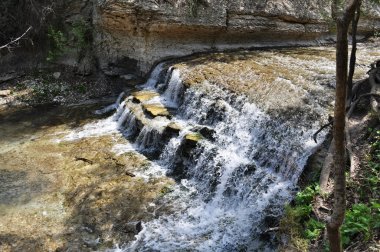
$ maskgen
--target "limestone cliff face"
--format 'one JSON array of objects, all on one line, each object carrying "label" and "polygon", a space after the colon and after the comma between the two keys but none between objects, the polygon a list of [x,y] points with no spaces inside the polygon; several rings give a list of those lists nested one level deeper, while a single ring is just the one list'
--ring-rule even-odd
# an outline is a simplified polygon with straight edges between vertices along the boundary
[{"label": "limestone cliff face", "polygon": [[[280,46],[304,44],[311,44],[326,38],[330,31],[331,24],[329,20],[330,14],[330,0],[238,0],[234,1],[224,0],[97,0],[94,7],[93,21],[97,31],[94,40],[101,68],[111,74],[120,71],[140,73],[147,73],[154,63],[165,58],[180,56],[202,51],[239,48],[257,46]],[[363,31],[370,32],[380,27],[380,11],[367,3],[365,7],[370,18],[364,20],[361,26]]]}]

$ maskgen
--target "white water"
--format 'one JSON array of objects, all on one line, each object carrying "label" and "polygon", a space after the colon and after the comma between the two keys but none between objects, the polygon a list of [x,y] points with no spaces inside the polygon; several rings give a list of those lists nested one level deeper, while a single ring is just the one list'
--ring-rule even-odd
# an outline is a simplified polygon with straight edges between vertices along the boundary
[{"label": "white water", "polygon": [[[139,104],[133,104],[130,98],[121,102],[122,94],[112,108],[116,110],[115,114],[107,119],[87,125],[80,130],[68,135],[66,139],[74,139],[119,131],[132,140],[135,144],[114,146],[113,151],[119,154],[136,150],[142,153],[160,152],[159,158],[147,169],[135,174],[147,180],[167,174],[173,175],[179,183],[159,201],[175,213],[163,215],[143,225],[143,229],[136,237],[135,241],[123,245],[114,251],[273,251],[276,245],[269,240],[261,240],[260,235],[272,225],[265,218],[274,219],[281,215],[285,204],[291,200],[295,190],[295,185],[309,156],[316,146],[312,139],[312,135],[319,127],[319,122],[312,119],[302,121],[286,116],[273,117],[248,101],[247,97],[236,95],[206,81],[201,85],[185,89],[182,83],[180,71],[172,67],[166,68],[163,62],[153,70],[148,81],[143,85],[144,89],[154,90],[161,93],[160,97],[155,97],[145,103],[161,103],[168,107],[177,108],[177,114],[171,119],[161,117],[140,119],[144,116]],[[187,146],[185,138],[187,134],[206,127],[212,130],[214,140],[202,139],[193,147]],[[173,135],[165,142],[164,135],[165,129],[170,121],[180,125],[182,129],[177,136]],[[314,110],[301,110],[305,113],[313,114],[313,118],[327,115],[325,108],[313,103]],[[293,88],[305,93],[296,84],[290,83]],[[325,137],[322,133],[319,137],[319,143]],[[278,82],[290,80],[278,78]],[[159,80],[165,80],[162,84]],[[107,112],[109,108],[102,111]]]},{"label": "white water", "polygon": [[[264,221],[267,216],[277,217],[281,215],[284,205],[291,199],[295,189],[295,185],[308,157],[316,146],[310,137],[320,125],[316,122],[309,126],[297,125],[283,118],[272,118],[242,96],[234,96],[230,93],[206,82],[201,87],[184,89],[178,69],[164,69],[164,64],[159,64],[143,88],[148,89],[155,89],[163,94],[159,97],[145,103],[162,102],[165,106],[178,107],[176,116],[170,120],[180,122],[182,129],[178,136],[170,138],[164,148],[160,147],[162,139],[162,130],[168,123],[167,119],[151,119],[148,124],[138,130],[136,119],[126,102],[121,102],[113,118],[121,132],[129,132],[128,136],[135,135],[134,148],[144,153],[162,148],[160,156],[151,168],[138,175],[146,179],[157,176],[163,176],[165,172],[176,176],[178,183],[162,200],[174,210],[174,214],[161,216],[157,219],[143,224],[143,230],[136,236],[136,240],[119,248],[123,251],[226,251],[249,250],[269,251],[274,248],[270,242],[260,240],[260,234],[271,226]],[[214,130],[215,141],[203,139],[190,151],[184,149],[184,137],[197,125],[206,125]],[[158,79],[166,72],[165,83],[158,83]],[[130,151],[130,146],[121,146],[116,150]],[[325,113],[321,107],[320,112]],[[324,138],[322,133],[320,140]]]},{"label": "white water", "polygon": [[164,104],[168,107],[177,108],[179,104],[180,100],[183,90],[182,80],[180,78],[180,72],[178,69],[174,69],[171,73],[170,78],[168,81],[168,85],[163,95],[162,94],[163,100],[162,98],[163,104]]}]

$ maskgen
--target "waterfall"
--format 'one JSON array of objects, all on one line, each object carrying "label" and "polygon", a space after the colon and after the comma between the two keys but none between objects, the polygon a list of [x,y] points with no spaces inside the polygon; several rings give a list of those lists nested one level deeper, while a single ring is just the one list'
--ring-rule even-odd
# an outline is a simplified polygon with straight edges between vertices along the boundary
[{"label": "waterfall", "polygon": [[[296,183],[309,156],[317,145],[311,140],[312,135],[319,126],[318,122],[289,120],[286,116],[275,116],[261,109],[243,95],[237,95],[207,81],[195,87],[185,87],[182,83],[180,70],[171,67],[166,71],[162,62],[152,72],[151,76],[143,88],[160,92],[160,99],[153,98],[138,105],[124,101],[120,103],[113,117],[122,131],[129,133],[125,135],[134,140],[136,148],[143,153],[158,152],[154,166],[174,177],[178,183],[171,192],[164,196],[165,205],[174,210],[172,214],[165,215],[143,224],[143,230],[136,236],[136,240],[122,246],[122,251],[231,251],[274,250],[273,244],[259,237],[271,224],[267,216],[275,218],[281,216],[285,204],[291,200],[296,189]],[[175,115],[168,119],[163,116],[152,118],[139,111],[137,107],[159,102],[167,107],[176,108]],[[158,86],[159,79],[165,74],[166,81]],[[325,113],[325,109],[319,108],[320,114]],[[178,126],[170,127],[170,123]],[[323,133],[319,138],[324,139]]]},{"label": "waterfall", "polygon": [[167,87],[163,95],[163,100],[165,105],[169,107],[173,107],[176,108],[179,104],[183,88],[182,82],[180,78],[180,71],[177,69],[173,69],[171,73],[170,78],[168,82]]},{"label": "waterfall", "polygon": [[117,109],[120,104],[122,99],[125,95],[125,93],[123,92],[121,93],[120,93],[115,103],[108,106],[102,109],[98,110],[97,109],[94,113],[99,115],[107,113],[115,109]]},{"label": "waterfall", "polygon": [[161,73],[162,73],[164,65],[164,63],[159,63],[153,70],[148,80],[143,84],[143,88],[152,89],[154,89],[156,84],[157,84]]},{"label": "waterfall", "polygon": [[136,144],[138,147],[138,149],[144,152],[151,152],[155,150],[159,145],[161,138],[161,133],[156,130],[147,126],[144,126],[137,138],[136,140]]}]

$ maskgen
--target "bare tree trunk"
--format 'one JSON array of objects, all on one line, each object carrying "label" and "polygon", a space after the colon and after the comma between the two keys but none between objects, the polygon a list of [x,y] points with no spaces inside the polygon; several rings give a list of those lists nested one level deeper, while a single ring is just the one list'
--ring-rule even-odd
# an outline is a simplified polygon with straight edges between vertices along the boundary
[{"label": "bare tree trunk", "polygon": [[355,69],[356,61],[357,41],[356,37],[357,31],[358,22],[360,17],[360,14],[361,0],[357,5],[355,13],[355,17],[352,23],[352,48],[350,58],[349,72],[348,76],[347,87],[347,106],[350,106],[352,99],[353,78]]},{"label": "bare tree trunk", "polygon": [[345,140],[344,136],[345,120],[345,112],[347,73],[348,47],[347,32],[348,34],[348,27],[344,20],[337,20],[337,35],[336,58],[336,96],[334,116],[333,142],[335,149],[334,162],[334,203],[333,212],[327,226],[328,235],[330,243],[330,251],[342,251],[340,235],[339,229],[343,222],[345,213],[346,196],[345,171]]},{"label": "bare tree trunk", "polygon": [[327,226],[328,236],[330,244],[330,251],[337,252],[341,252],[342,248],[340,232],[340,228],[344,220],[346,205],[346,192],[345,169],[345,120],[347,88],[347,74],[348,68],[347,64],[348,58],[348,40],[347,38],[349,25],[355,13],[356,8],[360,0],[350,0],[347,4],[342,17],[336,17],[337,29],[336,60],[336,92],[334,116],[334,121],[333,136],[335,149],[334,166],[334,201],[333,212],[329,219]]}]

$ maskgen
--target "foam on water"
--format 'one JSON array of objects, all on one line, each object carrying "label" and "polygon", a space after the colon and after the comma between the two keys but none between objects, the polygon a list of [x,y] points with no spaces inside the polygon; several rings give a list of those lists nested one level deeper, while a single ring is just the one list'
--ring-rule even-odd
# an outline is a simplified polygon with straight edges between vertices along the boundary
[{"label": "foam on water", "polygon": [[[260,240],[260,234],[269,227],[265,220],[267,216],[277,217],[281,215],[284,205],[291,200],[295,190],[295,185],[308,157],[317,145],[311,140],[311,136],[319,126],[317,122],[312,125],[297,125],[282,118],[273,118],[248,101],[246,97],[233,95],[217,86],[206,82],[201,87],[185,89],[182,83],[179,70],[171,68],[166,73],[166,87],[160,99],[167,106],[178,107],[176,117],[171,120],[180,122],[182,129],[177,137],[170,138],[159,158],[148,174],[138,174],[147,178],[176,170],[181,182],[175,186],[173,191],[164,196],[165,204],[174,210],[174,214],[161,216],[157,219],[143,224],[143,230],[136,236],[136,240],[122,247],[124,251],[176,251],[180,250],[203,251],[271,250],[271,244]],[[206,126],[214,130],[214,141],[202,140],[186,156],[182,157],[184,138],[197,125],[201,128]],[[135,141],[139,150],[147,150],[157,148],[161,140],[161,134],[150,126],[143,127]],[[116,112],[117,117],[122,118],[123,112]],[[319,141],[325,137],[321,133]],[[325,113],[321,107],[319,112]],[[150,87],[158,85],[151,83]],[[294,85],[295,90],[300,88]],[[161,87],[156,87],[159,92]],[[153,71],[158,76],[158,72]]]},{"label": "foam on water", "polygon": [[99,120],[95,122],[87,124],[82,127],[71,132],[62,139],[64,141],[72,141],[84,138],[92,137],[96,137],[106,135],[110,135],[118,132],[117,122],[111,118],[106,118],[108,119]]},{"label": "foam on water", "polygon": [[177,108],[180,102],[181,96],[183,92],[184,87],[183,87],[181,78],[180,77],[180,72],[177,68],[171,71],[171,73],[170,78],[168,82],[167,87],[162,97],[162,102],[168,107]]}]

